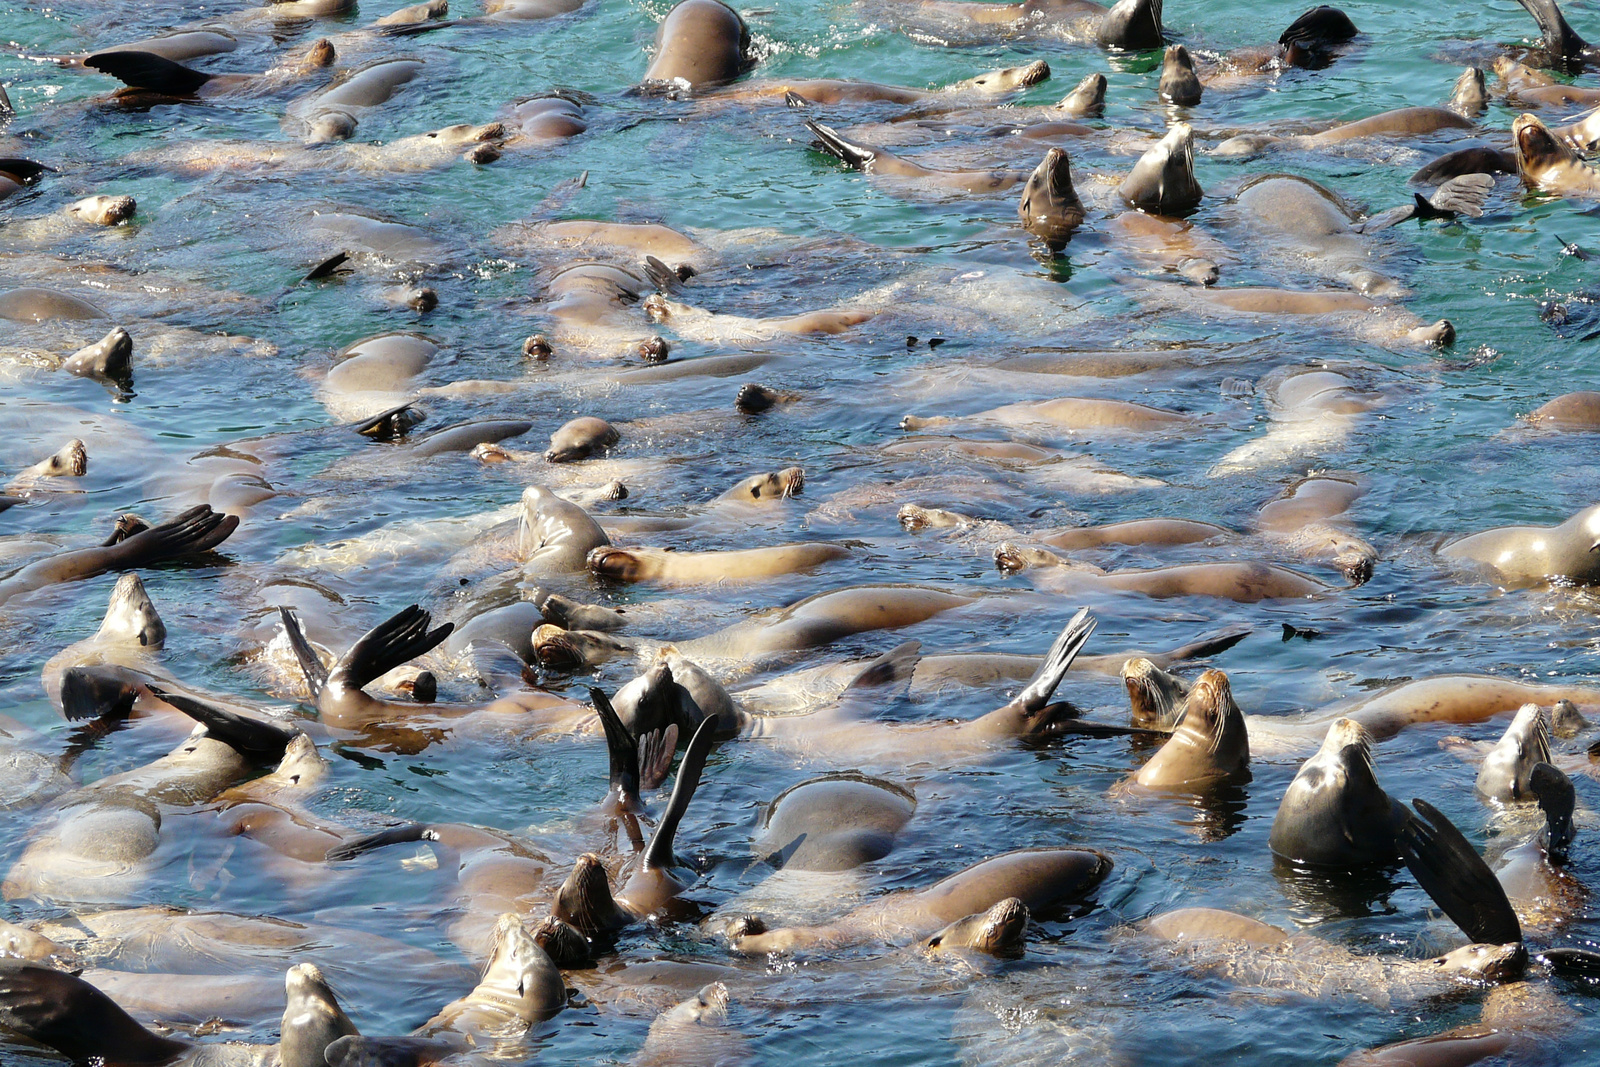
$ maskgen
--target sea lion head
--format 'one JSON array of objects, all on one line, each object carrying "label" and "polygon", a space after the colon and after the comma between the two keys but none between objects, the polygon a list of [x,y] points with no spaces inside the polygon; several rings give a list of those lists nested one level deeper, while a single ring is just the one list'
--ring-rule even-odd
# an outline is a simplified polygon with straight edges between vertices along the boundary
[{"label": "sea lion head", "polygon": [[1059,251],[1082,222],[1085,214],[1083,206],[1073,186],[1069,158],[1064,150],[1053,146],[1027,180],[1019,203],[1018,214],[1024,228],[1042,240],[1051,251]]},{"label": "sea lion head", "polygon": [[1181,44],[1174,44],[1167,47],[1164,54],[1158,89],[1159,94],[1164,101],[1181,106],[1192,106],[1200,103],[1202,96],[1202,87],[1191,56],[1186,47]]},{"label": "sea lion head", "polygon": [[547,623],[534,628],[531,640],[533,652],[543,666],[556,669],[573,669],[598,666],[630,650],[631,646],[602,632],[586,630],[568,630]]},{"label": "sea lion head", "polygon": [[1249,757],[1247,731],[1242,713],[1233,699],[1227,676],[1214,668],[1203,673],[1189,692],[1185,707],[1170,739],[1136,776],[1139,783],[1149,787],[1169,787],[1198,788],[1228,781],[1249,780]]},{"label": "sea lion head", "polygon": [[21,926],[0,919],[0,958],[18,959],[47,964],[65,970],[78,970],[84,966],[75,950],[69,946],[61,944]]},{"label": "sea lion head", "polygon": [[1555,736],[1565,739],[1570,739],[1589,726],[1589,722],[1571,700],[1563,699],[1556,702],[1551,711],[1551,730]]},{"label": "sea lion head", "polygon": [[1126,660],[1121,669],[1121,676],[1129,696],[1131,708],[1131,725],[1160,730],[1172,730],[1181,716],[1190,687],[1184,680],[1163,670],[1147,659],[1140,657]]},{"label": "sea lion head", "polygon": [[605,867],[599,857],[591,852],[578,857],[573,869],[557,893],[551,908],[552,916],[565,922],[587,937],[606,934],[627,924],[628,920],[616,904]]},{"label": "sea lion head", "polygon": [[1564,144],[1535,116],[1524,113],[1514,121],[1512,129],[1515,155],[1519,172],[1525,183],[1532,186],[1540,184],[1552,169],[1567,166],[1582,166],[1581,161],[1573,150]]},{"label": "sea lion head", "polygon": [[1377,782],[1371,762],[1371,736],[1359,723],[1342,717],[1332,724],[1319,751],[1302,765],[1280,803],[1268,841],[1273,854],[1291,862],[1314,866],[1339,867],[1391,862],[1396,856],[1395,828],[1403,817],[1403,808],[1391,800]]},{"label": "sea lion head", "polygon": [[1021,956],[1030,912],[1019,898],[1011,897],[997,903],[984,912],[965,917],[947,926],[922,942],[922,950],[929,953],[965,948],[1000,956]]},{"label": "sea lion head", "polygon": [[345,111],[337,110],[328,110],[317,115],[309,122],[307,134],[303,141],[308,144],[320,144],[348,140],[354,135],[358,123],[355,117]]},{"label": "sea lion head", "polygon": [[776,472],[760,474],[747,477],[723,494],[723,498],[748,503],[765,503],[783,500],[801,493],[804,487],[805,477],[803,468],[791,467]]},{"label": "sea lion head", "polygon": [[424,139],[452,147],[458,147],[474,144],[499,140],[505,136],[505,126],[498,121],[482,125],[455,124],[420,135]]},{"label": "sea lion head", "polygon": [[[687,689],[675,680],[673,670],[666,658],[658,658],[649,668],[620,688],[611,700],[618,717],[634,737],[642,739],[676,724],[681,738],[691,737],[705,716]],[[654,788],[661,783],[658,777],[654,782],[641,783],[644,789]],[[662,767],[659,772],[664,775],[666,768]],[[652,777],[646,769],[645,777]]]},{"label": "sea lion head", "polygon": [[1441,972],[1470,982],[1493,984],[1514,980],[1522,975],[1526,969],[1528,958],[1527,949],[1521,942],[1500,945],[1470,944],[1428,961],[1431,966]]},{"label": "sea lion head", "polygon": [[134,198],[126,195],[95,195],[78,200],[68,207],[67,211],[82,221],[101,226],[114,226],[126,221],[134,215],[137,206]]},{"label": "sea lion head", "polygon": [[547,916],[536,925],[532,932],[535,940],[558,967],[574,967],[583,965],[594,957],[590,941],[571,924],[552,916]]},{"label": "sea lion head", "polygon": [[500,916],[495,925],[493,947],[479,984],[468,999],[483,999],[520,1020],[531,1021],[558,1012],[566,1003],[565,985],[558,969],[517,914],[505,913]]},{"label": "sea lion head", "polygon": [[163,647],[167,631],[138,574],[130,572],[119,578],[110,597],[107,611],[97,635],[122,642],[135,643],[145,648],[156,649]]},{"label": "sea lion head", "polygon": [[1023,66],[995,70],[958,83],[950,88],[958,90],[968,89],[989,93],[1002,93],[1032,86],[1050,78],[1050,68],[1044,60],[1038,60]]},{"label": "sea lion head", "polygon": [[1105,75],[1097,72],[1086,77],[1066,96],[1056,105],[1056,109],[1072,114],[1088,117],[1103,113],[1105,97],[1108,85]]},{"label": "sea lion head", "polygon": [[1161,24],[1163,0],[1119,0],[1095,22],[1095,41],[1102,47],[1109,48],[1113,47],[1133,51],[1144,51],[1162,47],[1165,43]]},{"label": "sea lion head", "polygon": [[1528,703],[1520,708],[1504,735],[1484,759],[1475,783],[1477,793],[1489,799],[1504,802],[1528,801],[1533,799],[1529,777],[1536,763],[1549,763],[1551,756],[1549,742],[1549,721],[1547,713],[1536,704]]},{"label": "sea lion head", "polygon": [[56,452],[28,470],[28,474],[44,477],[81,477],[86,474],[88,458],[86,448],[82,440],[74,438]]},{"label": "sea lion head", "polygon": [[334,993],[319,968],[308,962],[289,967],[285,979],[286,1005],[281,1026],[280,1055],[283,1067],[297,1067],[325,1062],[323,1053],[327,1046],[342,1036],[360,1034],[355,1026],[342,1010]]},{"label": "sea lion head", "polygon": [[1488,100],[1484,71],[1477,67],[1467,67],[1458,78],[1453,88],[1449,108],[1464,116],[1469,117],[1479,115],[1486,109]]},{"label": "sea lion head", "polygon": [[319,785],[327,773],[328,765],[318,750],[315,742],[305,732],[297,732],[289,741],[278,766],[273,773],[273,777],[281,781],[281,788],[304,790],[309,790]]},{"label": "sea lion head", "polygon": [[585,458],[597,451],[607,449],[619,441],[619,433],[608,421],[592,416],[582,416],[569,421],[553,433],[545,457],[548,462],[568,462]]},{"label": "sea lion head", "polygon": [[111,382],[124,387],[131,386],[133,345],[131,337],[122,326],[115,327],[101,340],[76,352],[61,364],[61,369],[73,375]]},{"label": "sea lion head", "polygon": [[1193,132],[1189,124],[1180,122],[1174,125],[1162,139],[1144,154],[1118,188],[1118,192],[1129,205],[1154,214],[1171,215],[1185,214],[1197,208],[1203,194],[1194,172]]}]

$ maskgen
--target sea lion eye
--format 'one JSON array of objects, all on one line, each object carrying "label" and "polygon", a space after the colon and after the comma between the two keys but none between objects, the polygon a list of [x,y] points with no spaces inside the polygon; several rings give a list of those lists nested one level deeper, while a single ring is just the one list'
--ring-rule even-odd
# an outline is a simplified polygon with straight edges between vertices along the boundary
[{"label": "sea lion eye", "polygon": [[927,946],[930,949],[939,948],[942,942],[942,935],[935,935],[928,941]]}]

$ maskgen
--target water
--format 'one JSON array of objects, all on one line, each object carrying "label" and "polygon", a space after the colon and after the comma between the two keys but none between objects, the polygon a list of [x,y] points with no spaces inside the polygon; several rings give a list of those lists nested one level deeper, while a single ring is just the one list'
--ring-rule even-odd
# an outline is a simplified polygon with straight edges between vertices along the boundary
[{"label": "water", "polygon": [[[1015,225],[1015,194],[914,196],[806,150],[801,116],[780,107],[628,97],[665,4],[603,3],[545,23],[462,27],[394,43],[337,38],[350,63],[397,51],[426,59],[426,74],[362,117],[358,139],[381,142],[457,122],[489,122],[507,101],[559,87],[591,95],[588,133],[567,143],[416,174],[236,167],[195,176],[171,172],[158,154],[191,141],[281,140],[285,94],[122,114],[92,106],[112,82],[3,55],[0,76],[18,110],[0,148],[59,168],[35,193],[5,202],[7,219],[36,218],[88,192],[132,193],[141,203],[135,227],[22,239],[7,225],[0,283],[67,287],[101,303],[136,336],[136,397],[119,402],[94,383],[28,369],[9,376],[0,406],[0,461],[13,470],[82,435],[92,455],[83,493],[5,513],[7,532],[85,544],[124,509],[161,519],[198,499],[187,459],[226,444],[255,457],[281,495],[256,508],[217,564],[144,573],[171,634],[161,662],[186,681],[280,709],[296,699],[258,659],[278,581],[314,581],[343,599],[329,610],[350,637],[414,599],[453,619],[510,595],[481,565],[465,588],[440,573],[451,551],[438,546],[333,572],[284,553],[378,532],[392,523],[503,509],[533,479],[576,488],[621,476],[633,495],[597,514],[690,514],[743,474],[801,464],[806,492],[761,526],[722,521],[641,539],[687,550],[848,538],[854,557],[810,575],[688,591],[579,582],[575,594],[628,607],[645,637],[681,641],[820,590],[870,582],[928,582],[999,595],[902,632],[863,634],[791,659],[794,667],[876,654],[909,637],[929,651],[1040,651],[1082,602],[1102,620],[1090,651],[1168,647],[1229,624],[1254,633],[1218,659],[1247,713],[1297,712],[1413,677],[1461,671],[1587,684],[1599,671],[1586,591],[1500,591],[1447,570],[1430,550],[1449,535],[1512,522],[1556,522],[1596,500],[1590,436],[1517,432],[1515,418],[1560,392],[1600,386],[1585,343],[1562,340],[1538,320],[1539,303],[1589,286],[1587,265],[1558,256],[1559,239],[1600,246],[1590,204],[1531,194],[1502,177],[1483,220],[1402,225],[1372,243],[1421,320],[1449,317],[1460,337],[1446,352],[1373,344],[1314,320],[1273,322],[1148,302],[1176,286],[1109,236],[1111,188],[1144,146],[1099,136],[1067,143],[1091,219],[1059,262],[1040,264]],[[860,768],[913,788],[921,804],[899,849],[863,873],[791,898],[795,916],[885,890],[917,887],[1006,848],[1077,843],[1107,850],[1118,867],[1084,914],[1038,917],[1026,960],[977,973],[877,949],[741,963],[689,923],[637,929],[622,940],[620,959],[671,955],[744,967],[730,1021],[759,1062],[913,1064],[1017,1062],[1332,1063],[1354,1050],[1475,1021],[1479,994],[1378,1007],[1354,995],[1308,998],[1243,989],[1175,963],[1128,926],[1174,905],[1223,906],[1365,952],[1424,955],[1458,938],[1404,871],[1343,891],[1274,870],[1265,842],[1274,809],[1304,753],[1258,755],[1243,793],[1212,804],[1107,797],[1144,757],[1123,741],[1092,740],[1006,751],[959,765],[807,758],[755,742],[720,747],[678,839],[703,876],[688,898],[729,913],[766,875],[747,845],[766,800],[807,776]],[[1258,603],[1029,592],[1028,578],[997,575],[982,536],[900,530],[894,511],[907,500],[971,512],[1024,529],[1175,514],[1245,529],[1258,506],[1316,467],[1357,470],[1371,482],[1351,517],[1383,555],[1370,584],[1305,600]],[[619,385],[627,354],[570,345],[542,366],[521,360],[521,339],[553,324],[537,297],[571,252],[506,241],[508,223],[553,217],[665,222],[708,245],[680,298],[720,312],[766,317],[859,302],[880,314],[845,334],[763,343],[773,362],[742,377]],[[338,737],[318,816],[361,825],[446,818],[532,832],[560,875],[586,839],[570,820],[602,794],[606,762],[599,739],[495,731],[459,734],[417,756],[365,750]],[[386,329],[420,329],[445,349],[422,382],[518,381],[512,393],[426,398],[429,429],[472,418],[528,418],[527,449],[577,412],[608,417],[625,435],[612,461],[571,469],[486,467],[460,454],[406,464],[341,428],[318,400],[316,381],[343,344]],[[893,31],[892,11],[833,4],[748,12],[766,78],[836,76],[929,87],[1043,56],[1054,74],[1016,102],[1050,104],[1090,71],[1109,74],[1105,130],[1161,131],[1156,61],[1048,41],[937,47]],[[1531,37],[1533,24],[1515,3],[1494,2],[1441,25],[1385,3],[1345,5],[1364,37],[1332,67],[1209,96],[1188,115],[1205,145],[1257,122],[1346,118],[1444,101],[1461,66]],[[198,837],[134,899],[347,925],[462,958],[445,937],[449,899],[434,875],[373,856],[346,875],[291,885],[263,874],[263,853]],[[884,456],[902,413],[972,413],[1011,401],[1062,395],[1114,396],[1206,416],[1202,431],[1175,435],[1059,434],[1028,438],[1170,485],[1104,495],[1063,490],[1051,470],[938,455]],[[1252,173],[1306,174],[1375,211],[1409,198],[1404,179],[1450,139],[1437,137],[1236,161],[1199,159],[1208,199],[1194,220],[1237,253],[1223,284],[1313,286],[1316,275],[1230,223],[1225,196]],[[1267,428],[1262,401],[1224,398],[1220,382],[1317,359],[1351,362],[1390,399],[1340,444],[1233,478],[1207,478],[1210,464]],[[96,628],[113,575],[9,602],[0,706],[57,754],[73,736],[38,688],[43,661]],[[307,232],[312,211],[335,208],[417,225],[448,250],[423,274],[442,302],[424,318],[383,308],[376,294],[401,268],[364,262],[347,281],[287,288],[338,246]],[[88,49],[238,9],[0,3],[0,35],[31,53]],[[1443,737],[1497,738],[1504,724],[1417,727],[1377,747],[1378,776],[1394,796],[1430,798],[1484,845],[1493,826]],[[612,1005],[592,975],[571,975],[586,998],[538,1031],[530,1062],[623,1062],[639,1047],[653,1010],[672,997]],[[1230,1],[1168,8],[1168,30],[1201,51],[1267,42],[1300,10]],[[1189,357],[1173,369],[1111,379],[994,373],[996,360],[1025,353],[1161,348]],[[404,1031],[449,997],[410,975],[405,997],[380,980],[340,985],[346,1008],[368,1034]],[[938,166],[1032,168],[1045,144],[923,131],[906,154]],[[1339,585],[1331,570],[1246,542],[1083,553],[1106,568],[1265,555]],[[173,744],[171,725],[145,721],[98,742],[76,764],[83,781],[150,760]],[[884,707],[892,719],[975,717],[1013,694],[953,687]],[[1547,1039],[1552,1060],[1582,1062],[1597,1042],[1595,1011],[1581,989],[1559,987],[1579,1018]],[[801,394],[801,403],[756,419],[733,414],[735,383],[752,378]],[[1115,679],[1070,675],[1062,695],[1114,720],[1126,706]],[[68,353],[98,331],[18,326],[0,345]],[[260,33],[204,70],[261,71],[281,47]],[[1600,930],[1581,904],[1544,943],[1589,944]],[[815,109],[841,129],[899,112],[888,105]],[[1594,882],[1593,817],[1582,813],[1573,875]],[[21,852],[34,820],[26,811],[0,822],[6,862]],[[345,34],[397,4],[280,35]],[[14,900],[2,914],[20,922],[62,915],[62,905]],[[666,333],[678,358],[739,351]],[[1483,138],[1500,144],[1516,110],[1494,102]],[[276,353],[246,355],[209,334],[269,340]],[[1594,7],[1571,3],[1568,19],[1594,36]],[[1283,622],[1320,632],[1314,641],[1280,641]],[[580,699],[593,677],[546,679]],[[617,662],[598,673],[608,687],[632,673]],[[242,1037],[272,1040],[272,1020]]]}]

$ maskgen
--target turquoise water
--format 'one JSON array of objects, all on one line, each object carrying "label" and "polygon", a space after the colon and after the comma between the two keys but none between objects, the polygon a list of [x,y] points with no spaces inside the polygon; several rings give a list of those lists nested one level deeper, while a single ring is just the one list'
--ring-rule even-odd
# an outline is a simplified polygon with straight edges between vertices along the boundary
[{"label": "turquoise water", "polygon": [[[1166,648],[1232,624],[1254,632],[1216,660],[1247,713],[1287,714],[1427,674],[1469,672],[1596,684],[1595,598],[1583,590],[1500,590],[1447,569],[1430,550],[1448,536],[1508,523],[1554,523],[1597,500],[1592,435],[1518,431],[1516,418],[1561,392],[1600,387],[1590,342],[1562,339],[1538,319],[1539,305],[1591,287],[1589,264],[1559,256],[1559,238],[1600,250],[1592,203],[1534,195],[1502,176],[1482,220],[1402,225],[1372,240],[1378,266],[1412,290],[1403,305],[1423,321],[1450,318],[1459,338],[1447,351],[1374,344],[1330,323],[1209,314],[1112,235],[1111,188],[1172,115],[1156,98],[1157,61],[1047,40],[939,47],[896,31],[894,8],[831,4],[746,12],[763,57],[753,78],[841,77],[929,87],[1043,57],[1053,76],[1013,102],[1046,105],[1094,70],[1110,78],[1103,132],[1065,142],[1090,218],[1057,263],[1036,260],[1016,223],[1016,193],[958,196],[851,172],[809,149],[801,114],[775,105],[630,97],[665,5],[600,1],[546,23],[463,26],[396,42],[334,37],[350,63],[396,52],[425,59],[425,74],[361,118],[358,141],[380,143],[456,122],[491,122],[507,102],[560,87],[589,95],[588,132],[568,142],[415,174],[240,166],[195,176],[175,172],[162,156],[191,142],[290,141],[279,120],[293,92],[121,114],[100,106],[111,80],[0,54],[0,78],[17,109],[0,148],[58,168],[32,192],[0,203],[0,286],[51,284],[95,299],[135,336],[135,397],[117,401],[98,384],[31,369],[7,376],[0,397],[0,463],[14,471],[81,435],[91,451],[84,491],[0,514],[0,533],[96,542],[122,510],[161,519],[200,499],[190,458],[226,444],[255,457],[280,495],[255,508],[217,561],[144,574],[171,636],[161,662],[186,681],[278,709],[298,701],[259,657],[278,580],[315,582],[342,599],[329,612],[351,637],[413,600],[458,621],[509,595],[482,565],[464,588],[442,574],[452,549],[434,544],[337,572],[286,552],[380,532],[393,523],[503,509],[535,480],[575,489],[622,477],[632,495],[596,515],[689,515],[744,474],[801,464],[806,491],[764,526],[727,522],[619,539],[703,550],[821,538],[850,541],[853,558],[808,575],[690,590],[573,581],[575,596],[630,607],[643,637],[678,642],[822,590],[873,582],[926,582],[1003,595],[897,633],[866,633],[762,669],[748,681],[922,641],[925,651],[1041,651],[1081,603],[1101,619],[1089,651]],[[1274,811],[1304,752],[1257,754],[1249,787],[1213,805],[1107,796],[1145,757],[1123,740],[1089,740],[1007,751],[957,767],[796,757],[765,744],[730,742],[716,751],[678,843],[702,874],[689,899],[728,912],[767,875],[747,844],[767,800],[813,774],[858,768],[910,786],[921,804],[900,848],[856,878],[790,891],[795,914],[828,914],[827,901],[926,885],[987,855],[1032,845],[1083,844],[1106,850],[1118,866],[1085,913],[1037,917],[1026,959],[972,971],[878,948],[742,963],[691,923],[638,928],[621,941],[620,961],[670,956],[742,967],[729,1020],[758,1063],[1313,1063],[1477,1020],[1481,992],[1384,1005],[1350,994],[1312,998],[1245,988],[1185,968],[1128,928],[1174,905],[1223,906],[1366,952],[1423,956],[1460,938],[1403,870],[1342,890],[1275,870],[1265,842]],[[1501,0],[1438,19],[1383,3],[1345,5],[1364,35],[1333,66],[1214,94],[1183,114],[1196,128],[1206,200],[1192,221],[1230,251],[1221,285],[1315,286],[1318,275],[1235,222],[1226,198],[1250,174],[1302,173],[1374,211],[1408,200],[1407,176],[1459,138],[1505,146],[1516,109],[1494,100],[1481,129],[1235,162],[1202,154],[1223,136],[1266,122],[1324,122],[1445,100],[1461,67],[1531,39],[1532,20]],[[950,507],[1026,530],[1170,514],[1246,529],[1258,506],[1312,468],[1356,470],[1371,483],[1350,517],[1382,558],[1364,587],[1263,604],[1044,591],[995,571],[983,536],[899,528],[900,503]],[[572,250],[507,242],[507,224],[550,217],[663,222],[706,243],[678,299],[719,312],[757,317],[862,305],[877,317],[841,335],[762,342],[772,362],[744,377],[620,384],[628,349],[565,345],[547,365],[522,360],[522,338],[555,325],[539,296]],[[585,838],[571,821],[603,794],[606,760],[599,738],[463,733],[415,757],[338,744],[319,816],[373,827],[394,819],[451,819],[526,831],[552,856],[555,881]],[[398,460],[346,430],[318,399],[317,382],[340,346],[395,328],[422,331],[443,347],[421,385],[493,378],[516,390],[424,399],[430,429],[474,418],[527,418],[530,451],[575,413],[602,415],[623,429],[613,460],[566,470],[484,466],[462,455]],[[388,934],[461,960],[445,937],[450,895],[434,876],[373,856],[347,874],[288,886],[203,838],[134,900],[322,921]],[[1035,433],[1022,436],[1167,485],[1104,495],[1064,490],[1048,469],[881,452],[905,412],[965,414],[1060,394],[1128,399],[1206,417],[1187,434]],[[1263,400],[1226,398],[1220,384],[1319,359],[1348,364],[1389,399],[1344,440],[1234,477],[1207,477],[1212,463],[1268,428]],[[38,686],[44,660],[96,628],[113,575],[6,603],[0,706],[54,756],[72,737]],[[1375,749],[1379,778],[1395,797],[1431,799],[1483,846],[1496,826],[1442,737],[1498,738],[1503,721],[1415,727]],[[0,37],[27,53],[89,50],[239,8],[0,3]],[[572,973],[581,1000],[537,1033],[526,1062],[624,1062],[669,994],[612,1004],[594,973]],[[1031,169],[1046,143],[978,135],[1001,115],[946,129],[886,130],[893,104],[814,108],[822,122],[901,140],[927,166]],[[312,212],[334,208],[416,225],[446,249],[427,266],[361,261],[345,282],[294,284],[339,245],[308,230]],[[1167,30],[1201,53],[1273,41],[1299,5],[1169,4]],[[995,373],[997,361],[1024,354],[1161,349],[1181,357],[1171,368],[1111,379]],[[1253,539],[1224,544],[1084,552],[1102,568],[1265,557],[1342,586],[1336,573]],[[194,64],[215,72],[266,70],[286,45],[351,32],[398,4],[364,4],[357,16],[243,36],[239,50]],[[133,226],[21,238],[18,224],[100,191],[138,198]],[[403,1032],[427,1018],[427,981],[403,998],[377,980],[337,987],[365,1033]],[[146,720],[102,740],[76,763],[82,781],[149,761],[173,744],[171,725]],[[973,717],[1005,702],[1013,690],[951,688],[889,701],[886,718]],[[1600,1038],[1586,990],[1556,985],[1578,1018],[1544,1040],[1551,1062],[1584,1062]],[[6,325],[0,347],[69,352],[104,331]],[[1115,678],[1074,673],[1061,694],[1111,721],[1127,704]],[[802,402],[755,419],[732,412],[737,382],[753,379],[802,395]],[[441,298],[425,317],[384,307],[377,293],[398,274],[419,275]],[[1536,942],[1589,945],[1600,931],[1588,906]],[[38,817],[24,810],[0,820],[5,861],[20,853]],[[1594,883],[1593,815],[1581,814],[1571,873]],[[215,352],[205,338],[220,332],[270,341],[274,354]],[[71,910],[60,902],[7,901],[0,916],[26,922]],[[662,330],[682,360],[742,351]],[[1600,35],[1600,12],[1574,2],[1567,15],[1581,34]],[[544,684],[582,700],[594,678],[551,675]],[[1316,641],[1280,641],[1283,622],[1321,632]],[[619,661],[598,674],[612,688],[633,673]],[[142,346],[165,331],[177,340],[160,356]],[[274,1019],[238,1036],[271,1041]]]}]

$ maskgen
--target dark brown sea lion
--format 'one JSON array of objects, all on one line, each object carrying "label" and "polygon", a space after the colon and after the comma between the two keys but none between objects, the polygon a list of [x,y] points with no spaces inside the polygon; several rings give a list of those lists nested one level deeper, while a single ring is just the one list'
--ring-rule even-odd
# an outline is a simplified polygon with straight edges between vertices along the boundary
[{"label": "dark brown sea lion", "polygon": [[1051,148],[1026,181],[1018,207],[1018,213],[1024,229],[1040,238],[1051,251],[1060,251],[1085,218],[1084,208],[1073,186],[1067,153],[1059,148]]},{"label": "dark brown sea lion", "polygon": [[1319,752],[1303,764],[1279,805],[1268,842],[1274,854],[1293,863],[1317,867],[1350,867],[1391,862],[1398,857],[1395,835],[1409,815],[1403,805],[1390,799],[1376,781],[1371,762],[1371,737],[1361,725],[1349,719],[1340,719],[1330,728]]}]

